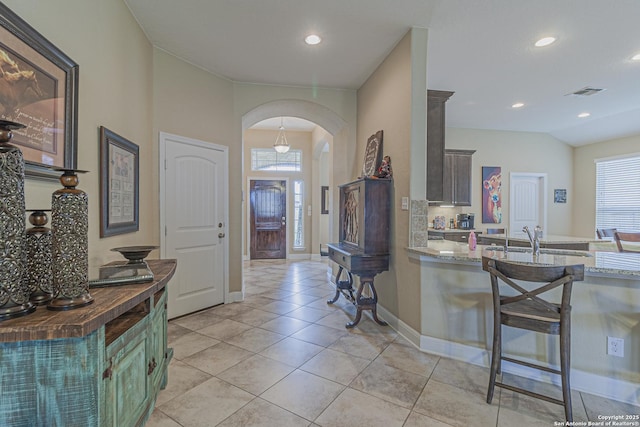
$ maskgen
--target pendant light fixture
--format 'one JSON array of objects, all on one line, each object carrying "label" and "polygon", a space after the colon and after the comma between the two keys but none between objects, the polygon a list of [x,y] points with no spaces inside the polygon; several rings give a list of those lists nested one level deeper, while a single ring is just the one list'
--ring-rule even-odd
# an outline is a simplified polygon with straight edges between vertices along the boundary
[{"label": "pendant light fixture", "polygon": [[290,147],[287,141],[285,133],[285,129],[283,125],[283,117],[281,117],[281,124],[279,128],[279,132],[277,136],[276,141],[274,144],[274,148],[277,152],[282,154],[288,152]]}]

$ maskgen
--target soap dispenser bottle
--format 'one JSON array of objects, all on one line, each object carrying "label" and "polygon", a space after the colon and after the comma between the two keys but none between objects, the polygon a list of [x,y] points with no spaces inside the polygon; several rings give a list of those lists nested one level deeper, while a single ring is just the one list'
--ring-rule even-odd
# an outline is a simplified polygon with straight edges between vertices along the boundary
[{"label": "soap dispenser bottle", "polygon": [[471,231],[468,238],[469,250],[475,250],[476,248],[477,243],[477,239],[475,234],[474,231]]}]

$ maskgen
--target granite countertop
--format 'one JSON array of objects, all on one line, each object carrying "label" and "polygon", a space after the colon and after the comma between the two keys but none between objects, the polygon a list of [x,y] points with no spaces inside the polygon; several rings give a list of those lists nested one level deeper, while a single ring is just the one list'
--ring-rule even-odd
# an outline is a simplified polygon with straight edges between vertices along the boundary
[{"label": "granite countertop", "polygon": [[438,229],[430,228],[429,227],[428,232],[433,233],[468,233],[472,231],[477,232],[482,232],[482,230],[475,229],[455,229],[457,228],[451,229],[452,228]]},{"label": "granite countertop", "polygon": [[[541,243],[553,243],[557,244],[566,243],[594,243],[599,241],[594,238],[578,237],[559,235],[544,235],[540,240]],[[497,240],[503,240],[506,236],[503,234],[493,234],[489,235],[483,233],[483,238],[488,239],[494,238]],[[510,236],[509,241],[530,242],[526,236],[518,237],[514,237]]]},{"label": "granite countertop", "polygon": [[[591,243],[600,242],[596,238],[578,237],[559,235],[545,235],[539,242],[547,244],[551,243],[554,244],[587,243]],[[437,234],[452,233],[468,233],[472,231],[482,234],[484,239],[494,239],[498,241],[504,240],[505,236],[504,234],[486,234],[486,229],[453,229],[449,228],[443,229],[428,228],[428,232]],[[509,241],[529,242],[528,238],[524,235],[520,237],[509,236]]]},{"label": "granite countertop", "polygon": [[[593,250],[589,251],[582,251],[555,249],[541,249],[541,254],[535,260],[531,252],[523,252],[530,248],[510,248],[506,254],[506,259],[514,261],[550,265],[560,265],[585,264],[585,274],[595,276],[640,280],[640,253],[623,253]],[[480,264],[483,256],[494,257],[500,259],[505,259],[505,255],[501,246],[494,246],[478,245],[474,251],[469,250],[468,244],[444,240],[442,241],[430,241],[428,247],[412,248],[406,248],[410,255],[419,258],[428,257],[441,262],[468,264]]]}]

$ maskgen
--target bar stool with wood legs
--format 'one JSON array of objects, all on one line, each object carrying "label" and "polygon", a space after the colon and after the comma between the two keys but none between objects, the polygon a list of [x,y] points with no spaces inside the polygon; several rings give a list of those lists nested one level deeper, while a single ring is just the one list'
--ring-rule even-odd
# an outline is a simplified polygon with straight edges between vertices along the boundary
[{"label": "bar stool with wood legs", "polygon": [[606,237],[614,237],[614,233],[618,230],[615,228],[609,228],[605,229],[596,229],[596,232],[598,239],[603,239]]},{"label": "bar stool with wood legs", "polygon": [[[636,245],[640,242],[640,232],[620,232],[616,231],[614,234],[614,239],[617,245],[619,252],[640,252],[640,245]],[[634,248],[630,245],[627,247],[623,247],[623,242],[631,242],[634,244]]]},{"label": "bar stool with wood legs", "polygon": [[[564,406],[566,421],[573,421],[571,400],[570,375],[571,308],[570,303],[573,281],[584,281],[584,265],[557,266],[526,264],[483,257],[483,270],[490,272],[494,310],[494,326],[490,378],[487,396],[487,404],[492,402],[495,385],[503,388]],[[555,335],[559,335],[560,345],[560,370],[511,358],[502,355],[502,325]],[[496,381],[496,374],[501,372],[501,364],[502,360],[560,375],[562,384],[562,400]],[[542,295],[558,287],[562,287],[561,302],[553,302],[543,299]],[[510,295],[501,292],[500,281],[508,286],[502,286]],[[533,283],[533,289],[529,289],[526,282]]]}]

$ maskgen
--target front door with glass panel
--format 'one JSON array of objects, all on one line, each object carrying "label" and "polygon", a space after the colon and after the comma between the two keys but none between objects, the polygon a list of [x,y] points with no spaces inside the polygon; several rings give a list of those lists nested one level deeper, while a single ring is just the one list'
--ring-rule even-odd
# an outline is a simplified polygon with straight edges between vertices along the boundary
[{"label": "front door with glass panel", "polygon": [[250,180],[250,216],[251,234],[250,259],[286,259],[286,180]]}]

